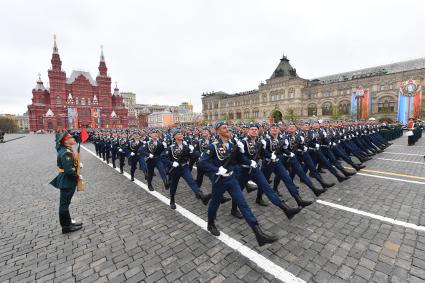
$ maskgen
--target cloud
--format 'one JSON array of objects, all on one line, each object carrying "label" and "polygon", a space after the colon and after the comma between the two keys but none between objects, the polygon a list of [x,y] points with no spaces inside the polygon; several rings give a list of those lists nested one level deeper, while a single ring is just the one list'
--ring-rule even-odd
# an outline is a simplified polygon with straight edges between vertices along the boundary
[{"label": "cloud", "polygon": [[113,82],[117,81],[121,91],[135,91],[138,103],[178,104],[183,101],[192,100],[196,110],[201,111],[201,95],[203,91],[221,90],[231,93],[256,88],[260,82],[270,77],[283,53],[287,54],[300,76],[310,78],[372,66],[400,61],[424,56],[422,30],[425,23],[422,13],[425,7],[425,2],[412,0],[408,2],[379,0],[375,1],[278,1],[225,0],[209,1],[196,0],[164,1],[81,1],[4,1],[0,6],[0,32],[2,39],[0,50],[0,74],[3,90],[0,96],[0,112],[23,113],[31,101],[32,91],[39,71],[47,82],[47,70],[50,66],[53,33],[57,33],[59,51],[67,76],[75,69],[89,70],[94,78],[97,74],[101,44],[103,44],[108,70]]}]

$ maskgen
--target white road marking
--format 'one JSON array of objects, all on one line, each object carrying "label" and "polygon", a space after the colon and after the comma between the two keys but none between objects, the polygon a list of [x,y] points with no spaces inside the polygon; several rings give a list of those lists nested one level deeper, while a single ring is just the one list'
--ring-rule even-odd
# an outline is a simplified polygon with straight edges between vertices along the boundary
[{"label": "white road marking", "polygon": [[[229,247],[240,253],[259,267],[283,282],[296,282],[300,283],[305,281],[289,272],[245,245],[226,234],[221,231],[220,236],[216,238]],[[202,229],[207,231],[207,222],[202,219],[188,210],[179,205],[176,204],[176,211],[198,226]],[[171,200],[156,191],[149,191],[147,185],[137,179],[135,179],[134,183],[143,189],[148,193],[160,200],[168,206]],[[105,162],[93,152],[81,144],[81,147],[98,159]],[[128,179],[131,179],[130,173],[124,172],[124,176]],[[119,167],[114,169],[119,172]],[[112,167],[112,164],[107,164],[111,167]]]},{"label": "white road marking", "polygon": [[404,182],[416,184],[425,185],[425,182],[415,181],[411,180],[407,180],[398,178],[389,177],[377,175],[368,174],[364,173],[359,173],[359,171],[356,175],[366,176],[371,177],[377,178],[390,180]]},{"label": "white road marking", "polygon": [[337,204],[331,202],[320,200],[315,201],[320,204],[332,207],[337,209],[342,210],[356,214],[375,219],[395,225],[404,227],[409,228],[420,231],[425,231],[425,226],[421,226],[414,224],[398,220],[383,216],[370,213],[356,209]]},{"label": "white road marking", "polygon": [[425,161],[423,162],[408,161],[404,160],[391,159],[381,158],[377,158],[378,160],[391,161],[397,162],[408,163],[420,164],[424,165],[425,163]]},{"label": "white road marking", "polygon": [[388,152],[385,151],[381,153],[383,154],[387,154],[400,155],[415,156],[422,156],[423,158],[424,154],[420,154],[404,153],[392,152]]},{"label": "white road marking", "polygon": [[[412,148],[407,145],[393,144],[390,146],[402,146],[408,148],[406,147]],[[425,146],[415,145],[414,144],[414,148],[419,147],[425,147]]]}]

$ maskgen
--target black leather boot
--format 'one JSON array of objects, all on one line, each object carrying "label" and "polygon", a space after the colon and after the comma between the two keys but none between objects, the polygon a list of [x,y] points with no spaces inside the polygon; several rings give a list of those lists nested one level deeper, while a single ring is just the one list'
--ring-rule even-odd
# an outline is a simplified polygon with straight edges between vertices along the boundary
[{"label": "black leather boot", "polygon": [[336,184],[332,182],[333,183],[328,183],[326,182],[322,179],[318,180],[318,181],[321,185],[323,189],[329,188],[334,186]]},{"label": "black leather boot", "polygon": [[256,224],[252,229],[256,237],[259,246],[262,246],[268,243],[272,243],[278,240],[277,236],[273,234],[268,234],[263,231],[259,225],[260,224]]},{"label": "black leather boot", "polygon": [[150,191],[154,191],[154,189],[151,183],[152,182],[148,182],[148,188]]},{"label": "black leather boot", "polygon": [[299,206],[301,207],[305,207],[310,205],[314,202],[312,201],[306,201],[302,199],[301,198],[299,194],[297,195],[295,195],[294,198],[296,201],[298,205]]},{"label": "black leather boot", "polygon": [[115,167],[116,169],[116,165],[115,162],[112,163],[114,169]]},{"label": "black leather boot", "polygon": [[341,182],[342,182],[349,179],[349,177],[348,176],[344,176],[338,175],[336,176],[338,181]]},{"label": "black leather boot", "polygon": [[321,195],[322,193],[326,192],[326,189],[321,189],[314,187],[311,188],[311,189],[313,192],[317,197]]},{"label": "black leather boot", "polygon": [[131,181],[134,181],[134,176],[135,175],[131,174]]},{"label": "black leather boot", "polygon": [[354,163],[353,168],[357,170],[355,171],[359,171],[367,166],[364,165],[362,164],[355,164]]},{"label": "black leather boot", "polygon": [[261,206],[268,206],[266,202],[263,200],[261,196],[257,196],[256,201],[256,203],[260,205]]},{"label": "black leather boot", "polygon": [[172,209],[176,209],[175,200],[175,196],[173,195],[171,195],[170,200],[170,208]]},{"label": "black leather boot", "polygon": [[220,232],[215,225],[215,221],[213,220],[208,220],[208,224],[207,229],[211,234],[215,236],[219,236],[220,234]]},{"label": "black leather boot", "polygon": [[120,174],[123,174],[123,169],[124,168],[120,167]]},{"label": "black leather boot", "polygon": [[292,219],[296,214],[302,210],[302,209],[303,208],[299,207],[294,208],[289,206],[285,203],[282,202],[282,205],[280,207],[283,211],[284,212],[288,219]]},{"label": "black leather boot", "polygon": [[207,205],[209,201],[211,198],[211,194],[209,193],[210,194],[205,194],[200,190],[197,194],[196,192],[196,197],[202,201],[204,205]]},{"label": "black leather boot", "polygon": [[347,177],[352,176],[356,174],[356,172],[350,172],[344,169],[345,168],[340,168],[342,169],[338,169]]},{"label": "black leather boot", "polygon": [[62,228],[62,234],[69,233],[80,230],[83,227],[81,226],[72,225],[71,218],[69,214],[69,211],[61,214],[60,215],[60,221]]}]

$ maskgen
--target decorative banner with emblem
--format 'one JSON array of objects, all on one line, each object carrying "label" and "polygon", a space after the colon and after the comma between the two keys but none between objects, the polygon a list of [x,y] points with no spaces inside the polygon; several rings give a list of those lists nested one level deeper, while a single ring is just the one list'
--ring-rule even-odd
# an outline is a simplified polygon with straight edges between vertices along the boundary
[{"label": "decorative banner with emblem", "polygon": [[356,88],[356,91],[352,93],[351,106],[351,114],[353,119],[362,119],[367,120],[372,110],[372,97],[371,97],[369,89],[365,89],[361,86]]},{"label": "decorative banner with emblem", "polygon": [[77,129],[78,127],[78,112],[77,108],[69,107],[68,108],[68,128]]},{"label": "decorative banner with emblem", "polygon": [[94,128],[100,128],[100,109],[98,108],[91,108],[91,127]]},{"label": "decorative banner with emblem", "polygon": [[420,84],[419,84],[414,80],[410,79],[400,84],[398,102],[398,107],[397,120],[405,125],[407,123],[409,118],[420,118],[421,114],[422,89]]}]

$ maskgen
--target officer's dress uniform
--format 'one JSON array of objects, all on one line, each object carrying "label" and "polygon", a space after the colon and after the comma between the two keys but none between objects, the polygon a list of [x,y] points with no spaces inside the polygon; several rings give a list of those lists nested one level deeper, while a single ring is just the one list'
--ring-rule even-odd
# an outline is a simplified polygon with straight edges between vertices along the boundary
[{"label": "officer's dress uniform", "polygon": [[[238,181],[233,175],[233,170],[238,163],[250,165],[250,161],[243,157],[243,155],[237,150],[237,146],[219,139],[218,141],[211,144],[206,153],[201,156],[198,166],[202,168],[207,172],[219,173],[221,171],[223,175],[216,176],[212,185],[212,197],[208,209],[208,229],[213,235],[218,236],[220,233],[215,225],[215,221],[218,209],[220,205],[223,194],[227,190],[230,194],[232,198],[236,203],[243,216],[248,224],[253,230],[256,236],[257,241],[260,246],[276,241],[277,237],[273,235],[269,235],[263,232],[260,227],[255,216],[249,207],[244,197]],[[231,158],[231,162],[224,168],[227,158]]]},{"label": "officer's dress uniform", "polygon": [[116,168],[116,160],[118,155],[119,145],[119,138],[117,137],[113,137],[111,141],[111,159],[113,167],[114,168]]},{"label": "officer's dress uniform", "polygon": [[162,157],[164,161],[165,165],[170,167],[169,171],[170,183],[170,199],[171,197],[170,206],[172,209],[176,209],[175,202],[175,196],[177,189],[178,184],[181,177],[185,180],[187,184],[195,194],[198,199],[201,199],[206,206],[212,195],[210,194],[205,195],[202,191],[197,185],[190,171],[189,164],[191,156],[193,152],[188,145],[175,143],[166,149]]},{"label": "officer's dress uniform", "polygon": [[73,223],[70,215],[69,208],[71,201],[76,189],[78,176],[77,173],[77,167],[80,166],[74,158],[74,154],[72,148],[67,148],[63,146],[59,146],[57,149],[58,152],[57,157],[57,164],[59,172],[58,176],[49,183],[60,190],[59,215],[60,224],[62,227],[62,232],[67,233],[75,231],[81,229],[81,223]]}]

